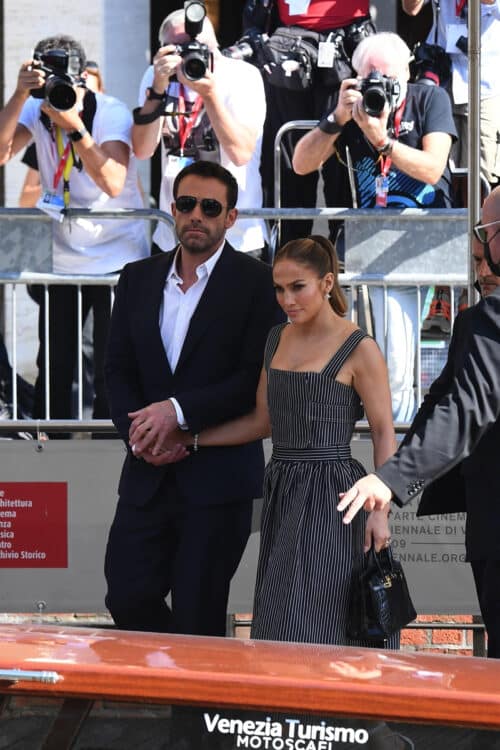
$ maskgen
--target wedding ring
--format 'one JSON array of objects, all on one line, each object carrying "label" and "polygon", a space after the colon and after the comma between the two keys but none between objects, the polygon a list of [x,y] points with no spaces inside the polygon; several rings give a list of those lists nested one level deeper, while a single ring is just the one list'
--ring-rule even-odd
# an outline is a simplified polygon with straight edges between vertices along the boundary
[{"label": "wedding ring", "polygon": [[384,547],[389,547],[391,543],[391,538],[387,538],[384,543]]}]

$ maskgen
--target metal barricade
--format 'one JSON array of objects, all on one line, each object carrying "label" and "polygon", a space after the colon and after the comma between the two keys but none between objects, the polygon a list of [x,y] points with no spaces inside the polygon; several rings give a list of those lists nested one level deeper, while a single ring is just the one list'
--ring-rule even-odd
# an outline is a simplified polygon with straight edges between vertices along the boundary
[{"label": "metal barricade", "polygon": [[[115,287],[118,275],[60,275],[24,271],[0,270],[0,285],[10,285],[12,289],[11,304],[12,333],[11,360],[13,371],[13,420],[0,421],[0,434],[13,430],[72,431],[113,431],[110,420],[84,420],[83,415],[82,388],[82,288],[88,284]],[[456,308],[456,290],[467,284],[466,235],[466,211],[461,209],[448,210],[386,209],[383,213],[377,210],[332,208],[304,209],[279,209],[246,209],[239,211],[242,218],[262,217],[266,219],[341,218],[346,226],[346,272],[340,275],[340,282],[345,288],[351,301],[351,316],[355,319],[357,307],[357,292],[361,285],[382,290],[384,315],[381,324],[387,336],[387,308],[388,290],[400,287],[410,287],[414,290],[417,321],[421,322],[422,302],[422,288],[438,284],[450,287],[452,319]],[[75,334],[78,342],[77,380],[78,386],[77,418],[73,420],[50,420],[48,408],[45,420],[18,420],[18,399],[16,377],[18,373],[17,338],[17,298],[16,291],[19,286],[34,283],[44,285],[46,298],[48,294],[48,284],[73,284],[77,286],[78,314],[78,329]],[[173,217],[156,209],[141,209],[113,211],[98,211],[87,209],[69,209],[66,220],[80,217],[159,220],[173,225]],[[38,220],[51,223],[51,218],[34,209],[0,209],[0,221]],[[421,373],[421,353],[419,345],[415,353],[417,401],[421,399],[422,390]],[[48,319],[46,319],[46,363],[50,367],[48,353]],[[48,404],[48,376],[46,394]]]}]

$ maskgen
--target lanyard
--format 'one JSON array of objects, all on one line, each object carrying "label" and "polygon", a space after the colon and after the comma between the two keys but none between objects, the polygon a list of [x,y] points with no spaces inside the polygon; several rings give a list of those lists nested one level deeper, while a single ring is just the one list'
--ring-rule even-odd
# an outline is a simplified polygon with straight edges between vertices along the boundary
[{"label": "lanyard", "polygon": [[[406,101],[406,98],[398,108],[395,113],[394,118],[393,133],[396,140],[399,134],[401,124],[402,116]],[[390,154],[385,158],[382,154],[380,157],[381,172],[382,176],[387,177],[392,163],[392,158]]]},{"label": "lanyard", "polygon": [[463,10],[466,4],[467,0],[455,0],[456,12],[456,17],[461,19]]},{"label": "lanyard", "polygon": [[56,125],[56,137],[57,149],[59,157],[59,163],[54,176],[53,185],[53,189],[56,190],[62,175],[63,179],[63,198],[65,207],[69,208],[70,196],[69,176],[74,163],[72,145],[69,140],[64,147],[61,128]]},{"label": "lanyard", "polygon": [[197,96],[190,112],[186,114],[184,91],[184,87],[181,85],[179,86],[178,103],[179,125],[178,123],[179,134],[180,156],[183,156],[184,148],[185,144],[188,139],[195,124],[202,107],[203,102],[201,96]]}]

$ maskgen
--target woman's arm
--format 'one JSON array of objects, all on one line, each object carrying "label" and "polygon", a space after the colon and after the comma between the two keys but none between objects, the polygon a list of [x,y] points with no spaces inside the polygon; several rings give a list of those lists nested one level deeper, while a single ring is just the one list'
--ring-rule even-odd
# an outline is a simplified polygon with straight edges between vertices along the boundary
[{"label": "woman's arm", "polygon": [[231,446],[246,443],[269,436],[271,431],[267,400],[267,372],[262,368],[256,395],[256,405],[253,411],[238,418],[204,430],[196,437],[189,431],[178,429],[170,433],[166,441],[150,450],[142,451],[141,458],[154,465],[159,466],[175,462],[184,458],[189,454],[186,450],[196,442],[197,447]]},{"label": "woman's arm", "polygon": [[256,395],[256,405],[254,410],[248,414],[220,425],[205,429],[198,435],[198,446],[219,446],[236,445],[264,438],[270,436],[271,430],[267,399],[267,374],[265,368],[262,368]]},{"label": "woman's arm", "polygon": [[[362,400],[370,427],[373,446],[373,456],[375,468],[379,466],[392,456],[397,447],[392,417],[391,397],[386,364],[376,343],[370,339],[365,339],[359,345],[355,353],[353,377],[353,385]],[[372,511],[368,517],[365,535],[364,551],[368,550],[373,544],[377,552],[385,545],[390,538],[390,530],[388,522],[390,503],[382,510]]]}]

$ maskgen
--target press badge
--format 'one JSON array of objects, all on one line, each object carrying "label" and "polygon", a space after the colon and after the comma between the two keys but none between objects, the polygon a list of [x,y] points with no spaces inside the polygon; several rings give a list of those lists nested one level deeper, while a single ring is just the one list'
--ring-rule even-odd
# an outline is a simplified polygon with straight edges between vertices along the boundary
[{"label": "press badge", "polygon": [[52,218],[61,223],[64,218],[62,211],[65,208],[63,198],[49,191],[45,191],[37,202],[36,207],[43,211],[52,217]]},{"label": "press badge", "polygon": [[382,175],[378,175],[375,179],[375,190],[376,194],[375,207],[387,207],[387,199],[389,187],[389,177]]},{"label": "press badge", "polygon": [[318,55],[317,66],[321,68],[332,68],[334,62],[336,51],[336,45],[331,42],[325,41],[319,43],[318,48]]},{"label": "press badge", "polygon": [[166,158],[165,175],[166,177],[174,179],[181,170],[185,167],[193,163],[194,161],[193,157],[180,156],[172,154],[168,154]]}]

